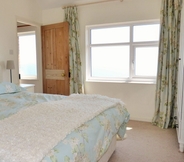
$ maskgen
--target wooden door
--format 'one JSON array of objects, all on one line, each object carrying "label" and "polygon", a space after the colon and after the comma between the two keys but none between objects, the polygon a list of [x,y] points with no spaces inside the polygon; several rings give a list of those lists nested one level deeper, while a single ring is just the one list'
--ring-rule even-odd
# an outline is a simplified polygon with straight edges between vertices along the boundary
[{"label": "wooden door", "polygon": [[68,22],[62,22],[64,23],[59,23],[50,25],[42,26],[41,31],[42,29],[42,53],[43,83],[43,93],[56,94],[69,95],[69,26]]}]

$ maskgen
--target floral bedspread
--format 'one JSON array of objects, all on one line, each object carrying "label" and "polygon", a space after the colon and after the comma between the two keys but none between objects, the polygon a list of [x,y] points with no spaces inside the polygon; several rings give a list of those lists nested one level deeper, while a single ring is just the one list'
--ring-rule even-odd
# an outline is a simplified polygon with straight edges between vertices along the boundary
[{"label": "floral bedspread", "polygon": [[[64,140],[59,142],[45,157],[41,162],[97,162],[101,157],[105,153],[109,146],[112,138],[117,134],[121,137],[123,137],[126,131],[126,124],[129,119],[129,114],[126,109],[127,108],[121,107],[112,107],[91,120],[85,123],[80,127],[67,136]],[[20,91],[20,92],[8,94],[0,94],[0,120],[1,120],[9,116],[14,114],[20,110],[38,103],[58,100],[62,100],[62,99],[67,96],[57,95],[42,94],[36,93],[32,93],[24,91]]]}]

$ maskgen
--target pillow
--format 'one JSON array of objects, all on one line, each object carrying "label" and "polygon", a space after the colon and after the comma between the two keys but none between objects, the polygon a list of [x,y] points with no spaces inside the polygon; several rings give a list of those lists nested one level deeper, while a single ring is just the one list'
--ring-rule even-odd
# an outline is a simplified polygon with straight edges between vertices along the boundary
[{"label": "pillow", "polygon": [[5,94],[14,93],[22,91],[25,91],[25,89],[15,84],[8,82],[1,82],[0,85],[0,94]]}]

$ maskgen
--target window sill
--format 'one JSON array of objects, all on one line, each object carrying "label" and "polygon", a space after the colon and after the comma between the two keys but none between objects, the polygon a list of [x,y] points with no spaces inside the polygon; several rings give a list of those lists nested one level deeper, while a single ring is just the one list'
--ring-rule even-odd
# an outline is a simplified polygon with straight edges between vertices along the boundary
[{"label": "window sill", "polygon": [[154,84],[155,86],[156,82],[155,80],[103,80],[89,79],[91,80],[86,80],[86,82],[96,82],[103,83],[101,82],[108,83],[122,83],[125,84],[123,83],[128,84],[149,84],[153,85]]},{"label": "window sill", "polygon": [[37,81],[39,79],[37,78],[28,78],[26,79],[19,79],[22,81],[30,81],[28,80],[33,81]]}]

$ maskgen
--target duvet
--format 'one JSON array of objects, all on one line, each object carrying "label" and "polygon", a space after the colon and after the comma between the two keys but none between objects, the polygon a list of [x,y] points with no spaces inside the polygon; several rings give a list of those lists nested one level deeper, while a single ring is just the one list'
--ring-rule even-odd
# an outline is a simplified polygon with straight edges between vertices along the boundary
[{"label": "duvet", "polygon": [[[31,93],[26,91],[22,88],[13,84],[4,83],[2,87],[0,83],[0,131],[2,132],[0,136],[0,162],[27,162],[93,162],[97,162],[107,150],[113,137],[117,134],[121,137],[124,136],[126,129],[126,125],[129,119],[129,114],[124,105],[120,100],[109,98],[105,96],[95,95],[74,95],[68,96]],[[37,125],[37,132],[33,133],[35,130],[33,125]],[[43,119],[44,123],[40,124],[40,119]],[[29,122],[23,123],[28,120]],[[25,123],[30,123],[30,125]]]}]

